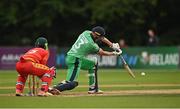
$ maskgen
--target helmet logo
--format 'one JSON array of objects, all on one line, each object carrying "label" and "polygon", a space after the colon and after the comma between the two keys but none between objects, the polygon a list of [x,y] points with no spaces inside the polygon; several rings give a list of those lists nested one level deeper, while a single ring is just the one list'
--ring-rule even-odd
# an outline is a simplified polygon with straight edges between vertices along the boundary
[{"label": "helmet logo", "polygon": [[45,43],[45,49],[48,50],[48,43]]},{"label": "helmet logo", "polygon": [[43,37],[39,37],[36,41],[35,46],[38,47],[42,48],[46,50],[48,50],[48,44],[47,39]]}]

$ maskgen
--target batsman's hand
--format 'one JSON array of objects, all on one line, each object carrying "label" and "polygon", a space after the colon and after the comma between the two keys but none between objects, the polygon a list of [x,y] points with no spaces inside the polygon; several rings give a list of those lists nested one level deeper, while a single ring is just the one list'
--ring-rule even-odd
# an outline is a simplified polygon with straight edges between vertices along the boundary
[{"label": "batsman's hand", "polygon": [[112,49],[116,51],[120,49],[120,47],[118,43],[112,43]]},{"label": "batsman's hand", "polygon": [[122,54],[122,50],[121,49],[117,49],[119,50],[113,51],[113,54],[117,56],[118,56]]}]

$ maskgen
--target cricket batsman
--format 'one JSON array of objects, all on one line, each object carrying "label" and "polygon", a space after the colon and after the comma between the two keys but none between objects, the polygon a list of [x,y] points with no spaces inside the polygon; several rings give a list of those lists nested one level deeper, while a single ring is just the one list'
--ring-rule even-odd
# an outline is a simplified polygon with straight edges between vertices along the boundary
[{"label": "cricket batsman", "polygon": [[43,37],[39,37],[36,41],[35,43],[35,47],[26,52],[25,54],[21,56],[19,61],[16,64],[16,69],[18,73],[18,76],[16,86],[16,96],[23,96],[23,92],[28,75],[34,75],[39,77],[42,81],[41,87],[38,93],[38,96],[48,96],[53,94],[48,93],[49,84],[50,85],[52,80],[55,76],[56,72],[54,67],[50,68],[46,65],[47,62],[49,57],[48,44],[48,43],[47,39]]},{"label": "cricket batsman", "polygon": [[[92,29],[91,31],[87,30],[80,34],[78,38],[73,45],[69,51],[67,52],[66,63],[68,67],[66,79],[67,80],[63,81],[57,85],[52,89],[49,91],[53,94],[57,94],[55,95],[61,94],[59,93],[66,90],[70,90],[74,88],[79,85],[78,84],[77,80],[80,70],[80,69],[89,71],[88,72],[89,80],[89,89],[88,93],[91,94],[103,93],[102,92],[102,91],[98,89],[97,77],[98,63],[96,58],[93,60],[87,58],[86,56],[89,54],[96,53],[100,55],[104,55],[108,56],[113,55],[120,55],[122,52],[120,48],[118,43],[114,43],[110,42],[106,37],[105,39],[105,31],[103,27],[97,26],[93,28]],[[98,46],[97,43],[99,40],[106,44],[111,48],[115,50],[114,52],[105,51]]]}]

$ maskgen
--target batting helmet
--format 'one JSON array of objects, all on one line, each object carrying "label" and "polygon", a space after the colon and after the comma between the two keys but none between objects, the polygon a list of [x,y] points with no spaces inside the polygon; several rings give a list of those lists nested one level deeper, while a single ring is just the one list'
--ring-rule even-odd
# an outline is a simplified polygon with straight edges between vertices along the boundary
[{"label": "batting helmet", "polygon": [[47,50],[48,50],[48,43],[47,39],[43,37],[39,37],[36,41],[35,43],[35,47],[39,47],[44,49]]},{"label": "batting helmet", "polygon": [[93,32],[97,35],[100,36],[104,36],[105,34],[105,29],[103,27],[97,26],[93,28],[92,31]]}]

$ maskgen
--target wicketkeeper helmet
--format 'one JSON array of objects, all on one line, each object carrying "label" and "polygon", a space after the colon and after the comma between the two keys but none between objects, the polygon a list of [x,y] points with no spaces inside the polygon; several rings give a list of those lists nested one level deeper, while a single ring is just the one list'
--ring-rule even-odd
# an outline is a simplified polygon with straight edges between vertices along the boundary
[{"label": "wicketkeeper helmet", "polygon": [[44,49],[47,50],[48,50],[48,43],[47,39],[43,37],[39,37],[36,41],[35,43],[35,47],[39,47]]}]

